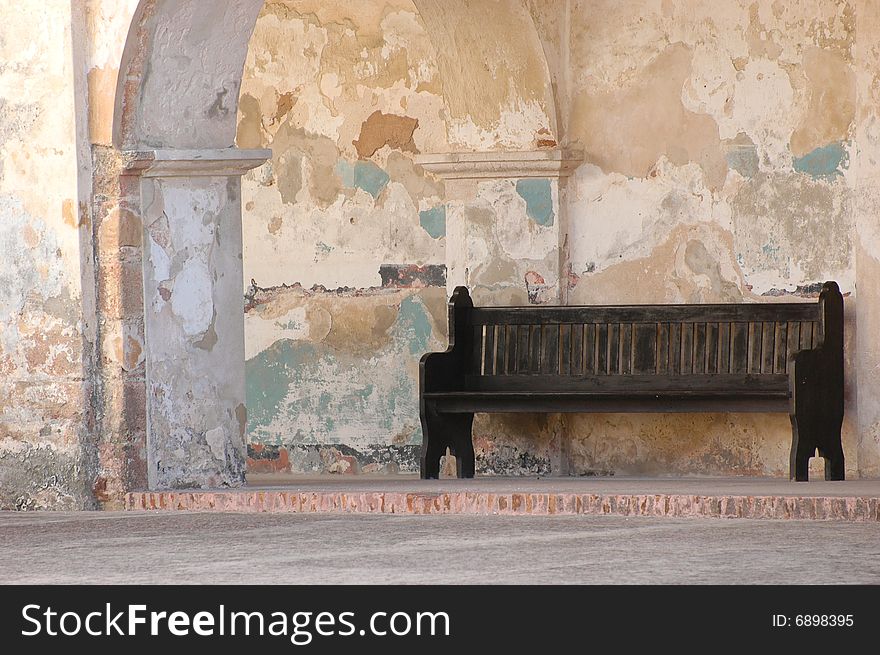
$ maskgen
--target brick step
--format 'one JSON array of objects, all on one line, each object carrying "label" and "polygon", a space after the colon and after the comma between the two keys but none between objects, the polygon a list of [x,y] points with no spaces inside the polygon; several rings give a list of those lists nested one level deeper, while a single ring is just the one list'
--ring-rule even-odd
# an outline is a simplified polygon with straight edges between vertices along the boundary
[{"label": "brick step", "polygon": [[242,489],[222,491],[141,492],[126,494],[125,509],[129,511],[172,511],[329,514],[474,515],[526,515],[530,516],[597,515],[645,517],[722,518],[880,522],[880,497],[864,496],[734,495],[703,495],[664,493],[648,494],[556,493],[550,492],[502,493],[475,491],[426,492],[376,491],[299,491]]}]

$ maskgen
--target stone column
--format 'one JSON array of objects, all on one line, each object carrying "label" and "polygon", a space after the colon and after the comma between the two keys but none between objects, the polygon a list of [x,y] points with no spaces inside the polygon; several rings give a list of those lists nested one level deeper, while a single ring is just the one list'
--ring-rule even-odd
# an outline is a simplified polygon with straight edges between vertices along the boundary
[{"label": "stone column", "polygon": [[[855,404],[848,397],[847,412],[854,404],[857,410],[858,442],[857,458],[859,478],[875,478],[880,476],[880,335],[880,128],[880,53],[876,46],[880,33],[880,7],[868,0],[859,0],[856,5],[856,37],[854,48],[857,89],[857,110],[853,152],[847,177],[853,192],[854,233],[853,237],[856,262],[855,333],[854,356],[848,357],[847,364],[852,363],[856,380]],[[852,298],[847,309],[848,318],[852,317]],[[851,456],[847,450],[848,465]]]},{"label": "stone column", "polygon": [[[478,305],[564,304],[565,300],[564,250],[566,223],[561,213],[560,185],[582,161],[581,152],[558,150],[429,154],[415,157],[419,165],[445,182],[447,206],[447,285],[450,292],[458,285],[466,285]],[[568,472],[563,420],[557,414],[513,417],[494,416],[478,417],[474,424],[474,436],[477,453],[483,452],[486,466],[494,473],[535,473],[563,475]]]},{"label": "stone column", "polygon": [[558,304],[563,298],[560,281],[565,227],[560,213],[559,186],[583,160],[582,153],[568,150],[531,151],[428,154],[417,156],[416,163],[445,182],[447,205],[447,282],[450,291],[459,285],[467,285],[478,302],[492,305],[491,299],[503,300],[505,290],[520,290],[523,302]]},{"label": "stone column", "polygon": [[241,174],[264,163],[272,154],[265,150],[162,150],[127,153],[126,174],[139,176],[143,225],[143,264],[147,432],[147,476],[150,489],[170,489],[239,486],[245,482],[245,405],[241,201]]}]

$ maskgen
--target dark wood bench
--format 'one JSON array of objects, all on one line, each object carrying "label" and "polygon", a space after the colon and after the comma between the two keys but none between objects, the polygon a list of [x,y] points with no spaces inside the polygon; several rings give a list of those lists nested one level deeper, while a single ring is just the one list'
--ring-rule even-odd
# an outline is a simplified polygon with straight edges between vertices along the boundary
[{"label": "dark wood bench", "polygon": [[844,480],[844,458],[840,435],[844,409],[843,374],[843,298],[835,281],[824,283],[818,302],[741,304],[527,307],[474,307],[466,287],[457,287],[449,303],[449,347],[445,352],[425,354],[420,362],[420,411],[423,436],[421,478],[438,478],[441,458],[448,447],[456,457],[459,477],[474,477],[475,464],[471,432],[474,412],[789,412],[792,426],[790,477],[798,481],[808,481],[809,459],[817,452],[824,458],[826,480]]}]

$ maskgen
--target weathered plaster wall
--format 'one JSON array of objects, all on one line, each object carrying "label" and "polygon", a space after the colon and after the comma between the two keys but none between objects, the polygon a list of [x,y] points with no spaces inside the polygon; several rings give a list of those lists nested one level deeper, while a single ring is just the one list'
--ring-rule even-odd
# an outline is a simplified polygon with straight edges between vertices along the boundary
[{"label": "weathered plaster wall", "polygon": [[521,0],[412,0],[420,13],[435,49],[438,67],[443,78],[448,121],[449,141],[461,150],[520,150],[543,145],[555,145],[556,123],[556,105],[548,66],[541,40],[526,3]]},{"label": "weathered plaster wall", "polygon": [[[271,147],[273,161],[246,178],[244,188],[245,279],[251,281],[246,310],[247,368],[251,471],[368,472],[415,471],[421,435],[417,406],[417,362],[423,352],[444,348],[448,265],[459,268],[484,301],[521,303],[556,295],[558,273],[558,186],[547,179],[486,181],[465,198],[448,198],[444,184],[412,161],[415,154],[481,149],[525,149],[555,145],[555,110],[541,44],[523,5],[505,0],[472,3],[399,0],[392,2],[330,3],[291,0],[268,2],[258,20],[248,55],[239,110],[238,147]],[[517,466],[489,453],[493,440],[486,437],[484,471],[517,470]],[[524,38],[514,43],[502,35],[514,30]]]},{"label": "weathered plaster wall", "polygon": [[880,52],[876,46],[880,37],[880,6],[869,0],[861,0],[856,5],[856,37],[854,47],[857,99],[855,145],[848,178],[854,190],[853,206],[858,287],[858,301],[855,314],[858,329],[852,351],[857,385],[858,457],[860,475],[867,477],[880,477],[880,349],[877,337],[880,332],[880,217],[880,134],[878,127],[880,107]]},{"label": "weathered plaster wall", "polygon": [[88,105],[87,140],[91,147],[92,171],[91,205],[92,219],[91,239],[94,249],[98,355],[95,359],[93,405],[95,416],[98,457],[95,488],[96,498],[104,507],[113,508],[127,489],[147,489],[145,330],[144,326],[141,198],[139,179],[123,175],[126,157],[112,144],[118,78],[124,50],[138,0],[84,0],[78,9],[87,31],[84,59]]},{"label": "weathered plaster wall", "polygon": [[244,401],[244,369],[243,302],[241,294],[242,258],[240,173],[200,173],[196,179],[179,174],[182,168],[191,175],[200,163],[178,158],[179,152],[166,161],[154,161],[141,180],[142,213],[144,226],[144,291],[147,380],[148,480],[151,488],[174,488],[239,486],[244,482],[246,413]]},{"label": "weathered plaster wall", "polygon": [[[229,148],[272,146],[275,158],[244,182],[244,284],[251,471],[369,472],[414,470],[418,442],[415,365],[421,352],[443,347],[447,285],[466,282],[481,303],[606,302],[810,299],[821,280],[836,278],[848,295],[847,474],[880,475],[880,383],[875,331],[880,300],[877,221],[878,8],[867,0],[744,1],[650,0],[622,3],[603,0],[395,0],[359,2],[228,0],[47,0],[0,11],[0,507],[75,507],[116,500],[124,489],[146,487],[148,467],[142,189],[118,148]],[[478,418],[475,431],[480,472],[773,474],[786,474],[789,427],[785,416],[617,416]],[[587,161],[571,179],[508,176],[445,185],[413,161],[419,153],[551,150],[559,146],[583,149]],[[233,409],[222,445],[208,425],[175,452],[178,464],[208,462],[196,480],[168,478],[167,484],[236,483],[216,476],[218,462],[238,476],[241,458],[226,450],[240,416]],[[181,184],[195,198],[200,184]]]},{"label": "weathered plaster wall", "polygon": [[[568,138],[585,149],[586,161],[567,187],[569,303],[758,301],[815,296],[818,283],[835,278],[847,294],[854,293],[856,275],[854,197],[849,168],[854,145],[857,89],[854,62],[855,6],[844,1],[758,2],[573,0],[570,18],[570,107],[565,117]],[[607,470],[638,473],[786,474],[790,430],[786,416],[636,416],[575,416],[568,419],[573,470]],[[856,425],[854,335],[850,329],[845,448],[849,474],[858,470]],[[848,303],[850,328],[854,318],[854,297]]]},{"label": "weathered plaster wall", "polygon": [[90,407],[89,365],[94,334],[94,299],[87,282],[91,274],[88,263],[90,219],[78,171],[87,164],[76,146],[84,113],[74,43],[81,35],[69,1],[49,0],[38,3],[3,3],[0,7],[0,172],[0,509],[77,508],[92,507],[95,455]]},{"label": "weathered plaster wall", "polygon": [[441,347],[445,330],[445,260],[446,214],[443,183],[432,179],[412,163],[413,153],[446,148],[443,87],[433,48],[423,21],[410,0],[386,3],[267,2],[250,43],[240,103],[237,146],[273,148],[272,162],[247,176],[243,185],[245,278],[248,282],[246,312],[246,360],[251,472],[390,472],[416,469],[420,434],[417,399],[417,370],[420,353]]}]

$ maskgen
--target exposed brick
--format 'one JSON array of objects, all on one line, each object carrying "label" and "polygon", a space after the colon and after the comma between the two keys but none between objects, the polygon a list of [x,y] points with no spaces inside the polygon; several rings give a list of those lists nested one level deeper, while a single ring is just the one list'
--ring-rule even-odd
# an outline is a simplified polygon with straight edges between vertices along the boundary
[{"label": "exposed brick", "polygon": [[412,264],[397,265],[386,264],[380,266],[380,275],[383,288],[420,288],[436,286],[443,287],[446,283],[446,265],[430,265],[420,266]]},{"label": "exposed brick", "polygon": [[437,493],[363,492],[307,492],[301,493],[238,490],[176,493],[139,492],[126,494],[124,505],[127,510],[179,510],[271,513],[288,512],[333,514],[352,513],[406,514],[423,515],[446,514],[485,515],[601,515],[653,517],[776,519],[835,521],[880,521],[880,499],[871,497],[703,496],[668,494],[634,495],[623,494],[525,493],[498,494],[469,491]]}]

